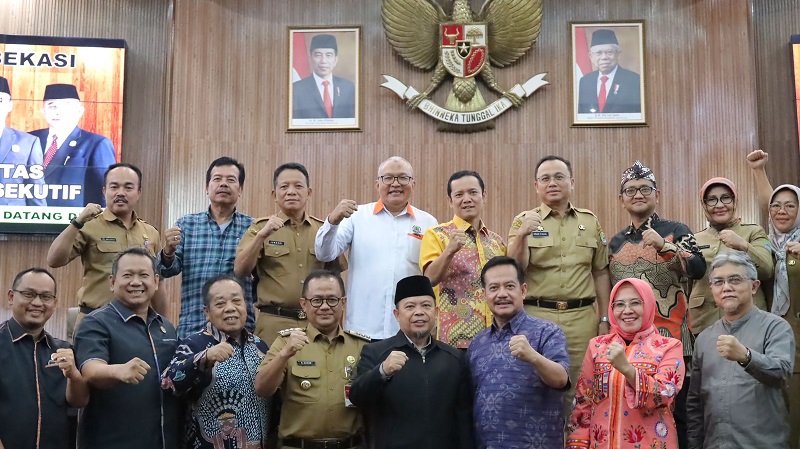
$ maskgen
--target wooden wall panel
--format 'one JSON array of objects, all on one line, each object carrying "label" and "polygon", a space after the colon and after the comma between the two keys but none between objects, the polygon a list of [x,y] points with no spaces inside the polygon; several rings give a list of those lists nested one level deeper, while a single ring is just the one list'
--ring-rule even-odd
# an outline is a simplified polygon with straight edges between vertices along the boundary
[{"label": "wooden wall panel", "polygon": [[[379,87],[385,72],[422,91],[432,75],[416,70],[395,55],[383,36],[379,1],[341,0],[333,4],[304,0],[286,3],[221,0],[176,0],[174,79],[173,97],[173,145],[167,218],[171,223],[182,214],[205,208],[201,177],[206,165],[215,157],[227,153],[244,161],[249,173],[241,209],[257,217],[276,211],[270,196],[270,173],[280,162],[299,161],[309,166],[315,191],[310,211],[323,217],[343,196],[365,203],[375,199],[373,182],[379,162],[396,153],[413,162],[418,180],[414,203],[443,220],[451,218],[443,188],[450,173],[460,169],[476,169],[485,176],[489,192],[487,223],[504,235],[514,215],[539,203],[532,188],[533,166],[545,154],[559,154],[574,161],[576,178],[575,204],[595,210],[610,235],[625,225],[627,218],[617,201],[619,173],[638,158],[655,169],[663,195],[659,212],[700,230],[704,225],[697,192],[702,183],[711,176],[728,175],[746,192],[752,187],[749,173],[742,162],[745,154],[756,145],[755,73],[750,62],[752,47],[749,31],[749,3],[744,0],[695,1],[579,0],[545,1],[543,29],[537,47],[512,68],[495,70],[502,85],[509,86],[545,71],[551,84],[529,98],[524,106],[499,117],[495,130],[467,135],[438,133],[434,121],[417,111],[409,111],[393,93]],[[650,128],[574,129],[569,127],[569,21],[645,19],[647,38],[647,93]],[[363,25],[363,133],[285,133],[286,77],[287,26]],[[747,197],[739,208],[748,221],[754,219],[755,206]],[[449,87],[445,82],[433,96],[441,105]],[[485,99],[496,98],[484,90]]]},{"label": "wooden wall panel", "polygon": [[[171,2],[167,0],[113,0],[100,2],[89,0],[19,0],[0,2],[0,29],[9,34],[125,39],[128,45],[123,128],[123,161],[137,164],[145,174],[142,199],[138,208],[140,216],[160,228],[162,216],[167,155],[168,85],[169,66],[168,62],[171,39]],[[18,236],[0,235],[3,262],[0,266],[0,291],[4,297],[16,272],[31,266],[46,266],[46,255],[53,236]],[[65,336],[65,308],[76,305],[74,295],[80,285],[83,270],[79,261],[74,261],[65,267],[53,270],[59,286],[59,301],[58,308],[48,324],[48,330],[61,337]],[[0,320],[4,320],[10,315],[4,300],[0,309]]]},{"label": "wooden wall panel", "polygon": [[753,7],[753,33],[756,48],[754,62],[757,73],[757,83],[759,139],[762,149],[770,154],[768,173],[774,185],[786,183],[800,184],[800,149],[798,145],[797,119],[791,46],[789,40],[791,35],[800,33],[800,3],[792,0],[751,0]]}]

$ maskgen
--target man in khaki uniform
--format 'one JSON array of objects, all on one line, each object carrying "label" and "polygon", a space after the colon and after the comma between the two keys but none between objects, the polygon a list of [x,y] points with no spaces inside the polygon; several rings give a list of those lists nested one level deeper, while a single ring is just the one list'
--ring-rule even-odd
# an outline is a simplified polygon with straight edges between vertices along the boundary
[{"label": "man in khaki uniform", "polygon": [[[130,247],[143,247],[154,257],[160,250],[161,245],[159,233],[156,228],[139,218],[134,210],[140,198],[141,192],[142,171],[132,164],[120,163],[110,166],[105,175],[103,191],[107,205],[106,209],[95,203],[89,203],[71,223],[53,242],[48,251],[47,262],[50,267],[56,268],[64,266],[74,259],[80,256],[84,269],[84,275],[78,302],[80,310],[77,320],[78,324],[85,315],[108,304],[113,298],[110,288],[109,280],[113,260],[115,256]],[[153,307],[160,313],[164,312],[164,290],[159,288],[153,300]]]},{"label": "man in khaki uniform", "polygon": [[[508,255],[514,258],[526,271],[525,283],[530,287],[523,306],[530,315],[556,323],[561,327],[567,339],[572,387],[564,396],[564,415],[569,416],[582,363],[590,338],[609,332],[607,312],[610,290],[607,242],[596,216],[589,210],[574,207],[570,202],[574,181],[570,162],[558,156],[546,156],[537,163],[535,187],[542,203],[539,207],[521,213],[514,218],[509,234]],[[598,319],[595,309],[595,301],[602,318]]]},{"label": "man in khaki uniform", "polygon": [[367,336],[342,330],[340,324],[346,302],[343,279],[336,271],[313,271],[305,280],[300,304],[308,319],[308,326],[283,330],[271,346],[262,362],[255,379],[256,393],[264,397],[272,395],[280,388],[283,403],[279,427],[280,448],[336,448],[341,449],[361,447],[363,426],[361,414],[349,401],[349,390],[362,349],[371,340]]},{"label": "man in khaki uniform", "polygon": [[267,342],[273,341],[281,329],[306,327],[306,314],[301,310],[299,301],[304,279],[311,271],[324,268],[342,271],[342,267],[338,259],[330,263],[321,262],[316,258],[314,244],[315,236],[323,221],[306,213],[306,204],[312,192],[306,167],[298,163],[285,163],[274,171],[272,196],[280,210],[277,214],[257,219],[239,241],[233,272],[240,278],[254,273],[258,279],[256,308],[260,311],[256,319],[255,334]]}]

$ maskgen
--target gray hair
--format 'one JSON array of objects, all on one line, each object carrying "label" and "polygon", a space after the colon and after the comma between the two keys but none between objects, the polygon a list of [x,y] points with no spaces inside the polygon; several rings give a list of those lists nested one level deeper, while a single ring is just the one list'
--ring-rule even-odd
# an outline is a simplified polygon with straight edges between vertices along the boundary
[{"label": "gray hair", "polygon": [[[748,278],[752,280],[756,280],[758,279],[756,266],[750,257],[745,252],[734,250],[735,251],[730,251],[719,254],[713,259],[710,269],[711,274],[715,269],[727,264],[731,264],[744,267]],[[711,275],[709,275],[709,282],[711,279]]]},{"label": "gray hair", "polygon": [[399,156],[392,156],[381,163],[378,168],[378,176],[381,176],[381,172],[384,167],[388,164],[392,162],[399,162],[407,166],[409,170],[409,175],[413,177],[414,173],[413,172],[413,166],[405,159]]}]

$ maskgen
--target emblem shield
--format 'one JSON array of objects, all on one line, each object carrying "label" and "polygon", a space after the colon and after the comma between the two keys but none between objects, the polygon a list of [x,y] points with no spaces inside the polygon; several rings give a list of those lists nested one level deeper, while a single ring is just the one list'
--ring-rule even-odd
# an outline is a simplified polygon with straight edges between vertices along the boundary
[{"label": "emblem shield", "polygon": [[483,67],[486,61],[488,49],[486,43],[486,24],[478,23],[464,25],[452,24],[440,24],[440,33],[441,37],[440,46],[440,57],[443,64],[452,76],[465,78],[475,76]]}]

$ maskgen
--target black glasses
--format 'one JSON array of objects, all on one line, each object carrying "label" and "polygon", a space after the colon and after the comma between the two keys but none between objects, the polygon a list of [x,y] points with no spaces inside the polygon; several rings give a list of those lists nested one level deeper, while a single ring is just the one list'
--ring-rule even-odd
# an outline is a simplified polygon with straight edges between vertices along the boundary
[{"label": "black glasses", "polygon": [[413,177],[402,175],[404,176],[379,176],[378,178],[384,185],[389,185],[393,184],[395,180],[401,185],[407,185],[412,181]]},{"label": "black glasses", "polygon": [[55,295],[48,293],[38,293],[33,291],[27,290],[23,291],[17,290],[12,290],[17,293],[18,293],[29,302],[32,302],[37,296],[45,303],[49,303],[55,301],[56,297]]},{"label": "black glasses", "polygon": [[638,188],[632,187],[625,188],[622,192],[629,197],[634,197],[638,191],[644,196],[648,196],[658,189],[648,186],[643,186]]},{"label": "black glasses", "polygon": [[734,197],[726,194],[719,197],[707,197],[702,200],[707,206],[711,207],[715,206],[721,202],[723,204],[730,204],[734,201]]},{"label": "black glasses", "polygon": [[312,307],[316,308],[320,308],[324,302],[330,307],[333,308],[337,306],[345,297],[330,297],[326,298],[315,297],[311,298],[304,298],[310,303]]}]

